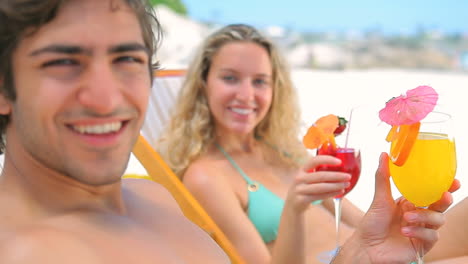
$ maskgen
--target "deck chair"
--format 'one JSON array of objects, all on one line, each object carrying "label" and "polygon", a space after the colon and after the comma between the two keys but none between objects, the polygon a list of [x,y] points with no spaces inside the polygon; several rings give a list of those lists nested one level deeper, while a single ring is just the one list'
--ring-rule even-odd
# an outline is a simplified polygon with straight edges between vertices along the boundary
[{"label": "deck chair", "polygon": [[[179,205],[185,216],[204,230],[213,238],[229,257],[232,263],[245,263],[225,235],[175,174],[149,142],[155,142],[159,136],[163,127],[168,121],[170,115],[170,111],[175,101],[178,92],[182,84],[183,78],[185,71],[173,70],[160,70],[155,72],[155,80],[153,84],[147,115],[140,135],[133,149],[133,153],[146,170],[152,180],[162,185],[169,190]],[[126,177],[139,178],[145,178],[145,176],[140,177],[136,175],[126,175]]]}]

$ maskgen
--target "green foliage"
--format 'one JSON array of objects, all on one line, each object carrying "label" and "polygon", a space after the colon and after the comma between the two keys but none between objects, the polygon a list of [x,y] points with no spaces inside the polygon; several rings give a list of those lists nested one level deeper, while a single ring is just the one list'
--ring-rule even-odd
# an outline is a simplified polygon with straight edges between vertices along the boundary
[{"label": "green foliage", "polygon": [[177,13],[183,15],[187,15],[187,10],[185,6],[181,0],[150,0],[150,2],[153,6],[160,5],[165,5]]}]

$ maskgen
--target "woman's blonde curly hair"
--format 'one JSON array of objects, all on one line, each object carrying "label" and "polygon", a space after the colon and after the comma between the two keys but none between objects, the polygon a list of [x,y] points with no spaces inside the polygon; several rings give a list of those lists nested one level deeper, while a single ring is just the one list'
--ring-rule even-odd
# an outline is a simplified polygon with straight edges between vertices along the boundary
[{"label": "woman's blonde curly hair", "polygon": [[209,145],[215,141],[213,118],[208,105],[205,88],[207,78],[213,58],[223,45],[234,42],[253,42],[265,48],[269,55],[272,67],[272,78],[273,96],[270,108],[264,119],[259,123],[254,132],[256,137],[260,139],[279,150],[283,150],[287,152],[278,151],[281,160],[288,166],[298,167],[297,160],[303,160],[306,155],[306,151],[299,139],[300,126],[301,122],[300,111],[295,90],[291,80],[289,71],[278,51],[271,41],[262,36],[255,28],[247,25],[236,24],[224,27],[211,35],[205,40],[188,69],[182,89],[178,97],[171,120],[159,142],[159,151],[178,176],[182,177],[189,165],[204,153]]}]

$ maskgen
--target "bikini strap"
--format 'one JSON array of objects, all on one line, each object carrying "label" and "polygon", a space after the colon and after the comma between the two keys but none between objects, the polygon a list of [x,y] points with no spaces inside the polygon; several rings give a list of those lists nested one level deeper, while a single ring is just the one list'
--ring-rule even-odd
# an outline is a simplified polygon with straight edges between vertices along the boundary
[{"label": "bikini strap", "polygon": [[219,144],[215,143],[215,145],[227,159],[231,164],[247,182],[250,185],[255,184],[247,175],[238,165],[233,159]]}]

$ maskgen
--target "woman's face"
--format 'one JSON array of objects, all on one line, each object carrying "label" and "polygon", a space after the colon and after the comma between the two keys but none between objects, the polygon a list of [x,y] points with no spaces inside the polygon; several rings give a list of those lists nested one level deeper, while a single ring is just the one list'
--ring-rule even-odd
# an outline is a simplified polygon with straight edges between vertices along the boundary
[{"label": "woman's face", "polygon": [[268,52],[265,48],[255,43],[249,42],[234,42],[223,45],[213,57],[209,72],[207,78],[207,97],[211,112],[214,118],[217,131],[223,133],[235,133],[246,134],[251,133],[262,119],[266,116],[272,101],[272,68]]}]

